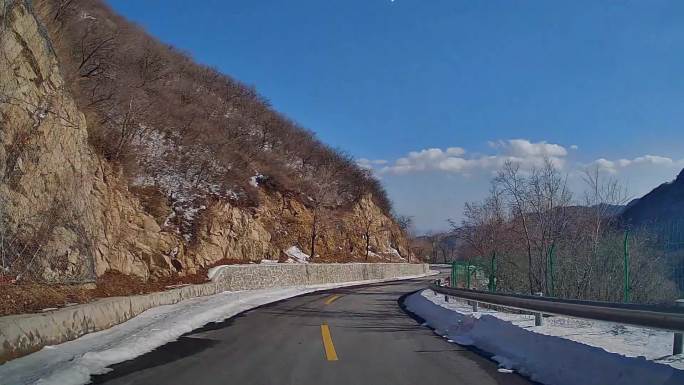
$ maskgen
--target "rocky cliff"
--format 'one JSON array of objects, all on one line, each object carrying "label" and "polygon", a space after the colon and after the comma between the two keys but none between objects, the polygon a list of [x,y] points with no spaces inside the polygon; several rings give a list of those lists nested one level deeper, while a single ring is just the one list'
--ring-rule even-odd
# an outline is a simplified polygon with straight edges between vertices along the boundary
[{"label": "rocky cliff", "polygon": [[302,195],[254,185],[259,204],[245,205],[218,195],[206,200],[193,220],[192,236],[188,236],[171,219],[175,215],[173,198],[168,190],[130,182],[131,176],[104,154],[94,149],[88,133],[98,122],[83,112],[65,78],[48,30],[41,25],[41,20],[52,16],[33,10],[29,0],[0,0],[0,167],[0,242],[3,274],[52,282],[89,281],[111,269],[147,278],[175,274],[186,274],[222,259],[257,261],[264,259],[286,259],[283,252],[294,245],[306,252],[310,252],[313,228],[317,259],[324,261],[382,260],[406,258],[408,254],[403,233],[388,213],[377,206],[372,195],[366,194],[348,204],[322,208],[308,204]]}]

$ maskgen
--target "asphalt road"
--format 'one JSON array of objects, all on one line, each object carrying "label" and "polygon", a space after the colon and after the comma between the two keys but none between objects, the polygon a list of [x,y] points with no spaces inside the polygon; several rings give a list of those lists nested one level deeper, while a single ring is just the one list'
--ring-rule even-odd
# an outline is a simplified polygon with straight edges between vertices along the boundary
[{"label": "asphalt road", "polygon": [[208,325],[136,359],[115,365],[111,373],[93,378],[94,383],[117,384],[207,385],[212,384],[270,385],[283,384],[301,385],[316,384],[359,384],[426,385],[430,384],[471,385],[501,384],[506,385],[532,384],[516,374],[499,373],[494,363],[473,352],[439,338],[430,329],[421,326],[400,308],[398,301],[402,295],[427,286],[428,278],[339,289],[305,295],[254,309],[221,323]]}]

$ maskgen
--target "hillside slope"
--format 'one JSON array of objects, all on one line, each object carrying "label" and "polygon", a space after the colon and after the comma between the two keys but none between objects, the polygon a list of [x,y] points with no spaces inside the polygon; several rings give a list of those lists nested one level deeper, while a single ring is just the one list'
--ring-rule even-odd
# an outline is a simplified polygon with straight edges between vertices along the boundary
[{"label": "hillside slope", "polygon": [[287,258],[284,252],[294,246],[315,256],[314,261],[391,260],[408,257],[404,234],[390,214],[390,205],[379,183],[350,159],[318,142],[313,135],[276,113],[254,91],[213,70],[193,63],[189,58],[159,43],[97,1],[0,0],[0,50],[0,115],[3,121],[0,136],[0,220],[2,267],[0,276],[51,282],[86,282],[112,270],[147,278],[191,274],[220,260],[256,261]]},{"label": "hillside slope", "polygon": [[638,226],[644,225],[674,223],[681,221],[684,216],[684,170],[682,170],[675,180],[663,184],[657,187],[647,194],[629,204],[622,213],[622,217],[626,223]]}]

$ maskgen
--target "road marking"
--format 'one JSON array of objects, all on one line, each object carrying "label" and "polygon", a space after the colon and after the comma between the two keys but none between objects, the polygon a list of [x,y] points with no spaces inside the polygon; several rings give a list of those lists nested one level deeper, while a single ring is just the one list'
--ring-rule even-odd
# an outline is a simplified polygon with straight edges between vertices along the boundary
[{"label": "road marking", "polygon": [[340,297],[342,296],[340,295],[332,295],[332,296],[328,298],[325,302],[326,305],[329,305]]},{"label": "road marking", "polygon": [[328,361],[337,361],[338,357],[336,353],[330,332],[328,324],[321,324],[321,330],[322,338],[325,350],[326,357]]}]

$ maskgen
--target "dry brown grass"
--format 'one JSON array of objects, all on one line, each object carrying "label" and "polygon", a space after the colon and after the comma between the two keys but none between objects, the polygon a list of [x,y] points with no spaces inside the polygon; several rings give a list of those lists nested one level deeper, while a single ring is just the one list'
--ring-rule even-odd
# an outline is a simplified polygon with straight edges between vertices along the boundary
[{"label": "dry brown grass", "polygon": [[212,267],[233,264],[244,264],[249,261],[234,259],[222,259],[202,268],[194,274],[181,276],[176,275],[148,280],[114,271],[107,272],[97,279],[94,288],[90,285],[53,285],[41,283],[28,282],[14,283],[8,280],[2,280],[0,275],[0,316],[16,314],[41,312],[45,309],[59,308],[74,304],[89,302],[99,298],[136,295],[164,291],[180,285],[199,284],[208,282],[207,271]]}]

